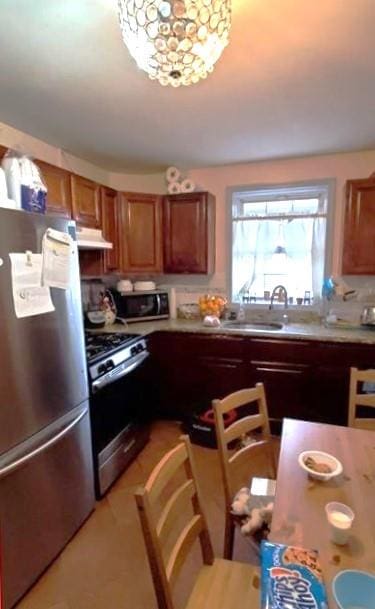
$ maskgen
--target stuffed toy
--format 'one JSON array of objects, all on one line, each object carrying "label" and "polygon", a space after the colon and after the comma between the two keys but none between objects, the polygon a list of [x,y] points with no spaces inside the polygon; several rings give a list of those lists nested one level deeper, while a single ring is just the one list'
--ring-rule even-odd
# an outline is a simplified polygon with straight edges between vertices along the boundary
[{"label": "stuffed toy", "polygon": [[231,508],[232,515],[233,514],[241,519],[241,533],[244,535],[253,535],[258,531],[262,531],[263,537],[267,537],[269,530],[269,526],[272,520],[273,506],[273,502],[270,502],[263,506],[259,507],[254,507],[250,504],[254,503],[254,497],[252,497],[248,488],[244,487],[239,490],[234,499]]}]

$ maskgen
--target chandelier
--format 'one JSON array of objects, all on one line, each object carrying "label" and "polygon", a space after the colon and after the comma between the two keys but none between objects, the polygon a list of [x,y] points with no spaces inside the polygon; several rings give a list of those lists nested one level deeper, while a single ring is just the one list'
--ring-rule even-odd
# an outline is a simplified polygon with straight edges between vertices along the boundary
[{"label": "chandelier", "polygon": [[170,85],[174,87],[193,84],[206,77],[213,69],[223,50],[228,43],[231,20],[231,0],[118,0],[120,24],[124,41],[139,68],[147,72],[150,78],[165,86]]}]

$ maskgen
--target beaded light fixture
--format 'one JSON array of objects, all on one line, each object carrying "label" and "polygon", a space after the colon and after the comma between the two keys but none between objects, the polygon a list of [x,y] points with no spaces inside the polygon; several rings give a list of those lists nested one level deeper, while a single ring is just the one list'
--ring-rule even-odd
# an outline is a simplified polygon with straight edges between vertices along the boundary
[{"label": "beaded light fixture", "polygon": [[151,79],[158,80],[161,85],[177,87],[196,83],[213,71],[214,65],[221,55],[223,50],[228,43],[231,20],[231,0],[118,0],[120,24],[124,41],[134,59],[142,70],[146,71]]}]

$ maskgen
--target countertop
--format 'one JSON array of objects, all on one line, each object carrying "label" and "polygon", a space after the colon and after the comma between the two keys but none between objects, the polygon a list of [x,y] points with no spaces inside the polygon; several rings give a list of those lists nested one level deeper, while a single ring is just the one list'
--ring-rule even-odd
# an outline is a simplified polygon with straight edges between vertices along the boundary
[{"label": "countertop", "polygon": [[316,323],[288,323],[280,330],[238,329],[227,328],[223,325],[217,328],[205,327],[200,320],[194,321],[177,319],[175,320],[168,320],[137,322],[126,325],[118,324],[114,324],[105,328],[100,330],[100,332],[114,332],[137,333],[143,335],[148,335],[154,332],[178,332],[197,333],[254,337],[283,338],[298,340],[302,340],[325,341],[329,342],[375,344],[375,330],[358,328],[354,329],[340,328],[328,328]]}]

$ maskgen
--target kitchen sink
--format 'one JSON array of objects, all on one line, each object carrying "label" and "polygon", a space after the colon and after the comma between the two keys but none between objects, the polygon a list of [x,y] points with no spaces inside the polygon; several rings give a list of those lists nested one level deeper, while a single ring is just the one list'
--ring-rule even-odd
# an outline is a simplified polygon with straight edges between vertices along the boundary
[{"label": "kitchen sink", "polygon": [[230,329],[252,330],[267,331],[277,331],[283,329],[283,324],[278,322],[261,322],[253,321],[255,322],[233,321],[227,321],[222,324],[223,328]]}]

